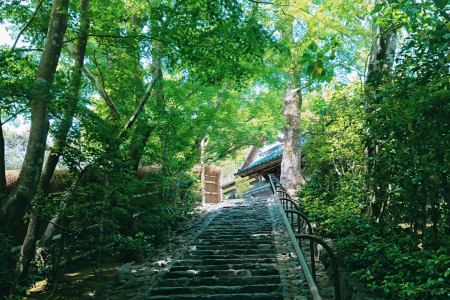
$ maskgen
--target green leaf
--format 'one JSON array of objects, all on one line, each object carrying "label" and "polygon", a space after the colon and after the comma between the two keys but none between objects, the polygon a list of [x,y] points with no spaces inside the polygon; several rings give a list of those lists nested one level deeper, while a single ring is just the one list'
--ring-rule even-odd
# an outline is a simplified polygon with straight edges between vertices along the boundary
[{"label": "green leaf", "polygon": [[437,8],[441,10],[443,10],[448,3],[448,0],[434,0],[434,3]]},{"label": "green leaf", "polygon": [[319,47],[318,46],[314,41],[310,43],[308,47],[309,50],[315,53],[316,52],[317,52]]},{"label": "green leaf", "polygon": [[371,13],[371,14],[375,14],[378,13],[382,9],[384,5],[382,4],[376,4],[374,8]]}]

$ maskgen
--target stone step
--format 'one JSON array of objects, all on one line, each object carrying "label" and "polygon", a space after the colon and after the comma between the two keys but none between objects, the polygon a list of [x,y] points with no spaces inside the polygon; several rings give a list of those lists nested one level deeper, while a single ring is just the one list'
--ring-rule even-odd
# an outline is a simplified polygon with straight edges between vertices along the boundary
[{"label": "stone step", "polygon": [[166,279],[160,282],[160,286],[180,287],[185,286],[215,286],[219,285],[224,286],[230,286],[264,284],[280,284],[280,275],[273,275],[271,276],[264,276],[242,277],[224,277],[220,278],[212,277],[181,278],[171,279]]},{"label": "stone step", "polygon": [[158,286],[151,289],[151,296],[144,298],[153,300],[174,299],[180,300],[187,299],[200,300],[204,299],[221,300],[227,299],[244,300],[283,300],[281,280],[276,259],[273,239],[271,218],[265,201],[240,201],[239,203],[231,202],[223,207],[209,224],[197,237],[196,241],[190,244],[189,249],[180,260],[174,261],[169,271],[163,274]]},{"label": "stone step", "polygon": [[159,295],[147,297],[146,299],[151,300],[165,300],[169,299],[184,300],[189,300],[193,299],[200,300],[283,300],[282,292],[273,292],[271,293],[261,293],[249,294],[251,293],[243,294],[227,294],[205,295],[186,294],[182,295]]},{"label": "stone step", "polygon": [[177,287],[159,287],[151,290],[151,295],[170,295],[193,294],[200,295],[207,294],[205,295],[226,294],[264,293],[278,292],[282,290],[279,284],[267,284],[263,285],[255,285],[233,286],[199,286]]},{"label": "stone step", "polygon": [[245,254],[228,254],[198,255],[186,256],[185,259],[192,260],[198,260],[202,259],[207,260],[211,259],[215,260],[230,259],[259,259],[257,258],[263,259],[268,258],[275,259],[275,254],[273,253],[261,254],[247,254],[243,253]]},{"label": "stone step", "polygon": [[272,234],[268,231],[264,232],[250,231],[249,232],[243,231],[235,232],[233,235],[233,232],[226,232],[232,234],[229,236],[223,236],[222,232],[217,232],[216,231],[212,232],[204,232],[197,238],[200,239],[221,240],[247,240],[261,238],[261,237],[270,238]]},{"label": "stone step", "polygon": [[188,252],[189,257],[190,256],[195,256],[216,255],[222,255],[237,254],[235,255],[242,254],[248,255],[263,254],[270,254],[274,252],[273,249],[267,249],[269,250],[263,249],[259,250],[253,249],[229,249],[227,250],[193,250]]},{"label": "stone step", "polygon": [[214,259],[192,260],[181,260],[175,261],[173,262],[173,266],[187,266],[214,265],[219,265],[240,264],[251,263],[255,264],[260,263],[258,264],[265,263],[275,263],[276,261],[275,257],[271,258],[249,258],[247,257],[243,259]]},{"label": "stone step", "polygon": [[269,238],[272,236],[272,232],[262,233],[252,233],[254,232],[246,233],[239,232],[237,233],[230,233],[227,231],[213,231],[209,233],[206,234],[204,230],[203,232],[199,234],[198,238],[202,238],[204,236],[213,238],[217,238],[226,240],[227,239],[248,239],[252,238],[269,237]]},{"label": "stone step", "polygon": [[260,240],[264,240],[271,239],[271,234],[266,234],[262,235],[254,235],[256,236],[249,235],[241,237],[236,235],[232,236],[226,236],[226,237],[219,235],[200,235],[198,238],[199,241],[215,241],[220,242],[224,241],[247,242],[257,242]]},{"label": "stone step", "polygon": [[197,271],[195,270],[168,272],[164,274],[164,278],[184,278],[205,277],[246,277],[261,276],[265,276],[278,275],[279,273],[277,269],[256,269],[254,270],[213,270]]},{"label": "stone step", "polygon": [[233,230],[244,229],[260,227],[260,226],[264,228],[271,228],[272,224],[267,222],[257,221],[252,220],[251,222],[253,223],[249,224],[244,224],[246,223],[238,224],[235,223],[233,224],[215,223],[213,220],[208,227],[208,229],[221,229],[228,230],[226,229]]},{"label": "stone step", "polygon": [[247,249],[262,250],[268,250],[272,248],[272,244],[247,244],[233,243],[222,245],[210,245],[212,244],[205,245],[194,243],[190,248],[193,250],[215,250],[213,251],[220,250],[243,250]]},{"label": "stone step", "polygon": [[251,239],[231,240],[226,240],[206,239],[200,239],[195,242],[196,245],[219,245],[240,244],[272,244],[273,240],[272,239],[264,238],[253,238]]},{"label": "stone step", "polygon": [[173,271],[183,271],[194,270],[198,271],[209,270],[242,270],[265,269],[277,269],[277,265],[275,264],[259,263],[244,263],[242,264],[232,264],[212,265],[208,265],[186,266],[174,266],[170,269],[171,273]]}]

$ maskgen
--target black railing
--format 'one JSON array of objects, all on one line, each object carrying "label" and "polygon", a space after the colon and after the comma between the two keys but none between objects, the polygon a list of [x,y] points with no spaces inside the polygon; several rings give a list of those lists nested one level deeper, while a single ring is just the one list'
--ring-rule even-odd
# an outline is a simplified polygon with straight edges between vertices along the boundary
[{"label": "black railing", "polygon": [[[301,211],[301,207],[295,202],[283,187],[279,181],[274,175],[270,175],[270,181],[274,194],[279,206],[297,255],[310,291],[313,300],[317,300],[322,299],[316,284],[316,275],[315,256],[314,243],[320,244],[328,253],[331,259],[333,271],[335,294],[335,299],[340,300],[340,291],[338,267],[336,258],[331,248],[321,239],[313,235],[312,226],[306,215]],[[302,253],[301,242],[304,239],[309,240],[311,263],[311,270],[310,270]],[[304,229],[307,229],[307,234],[303,233]]]}]

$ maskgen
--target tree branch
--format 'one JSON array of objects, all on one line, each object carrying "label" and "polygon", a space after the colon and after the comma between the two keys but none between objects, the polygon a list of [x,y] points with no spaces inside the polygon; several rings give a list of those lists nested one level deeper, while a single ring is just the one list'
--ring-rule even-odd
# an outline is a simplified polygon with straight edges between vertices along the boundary
[{"label": "tree branch", "polygon": [[207,165],[209,165],[228,155],[237,150],[243,147],[247,146],[251,146],[253,144],[251,143],[245,143],[232,147],[234,146],[231,146],[223,152],[214,158],[208,161]]},{"label": "tree branch", "polygon": [[30,19],[27,23],[19,33],[10,51],[13,52],[20,37],[26,29],[27,29],[34,19],[36,15],[44,0],[41,0],[37,6],[31,18]]},{"label": "tree branch", "polygon": [[[165,41],[160,39],[155,38],[144,35],[136,35],[124,36],[116,35],[98,34],[88,34],[87,36],[97,37],[116,38],[140,38],[154,40],[165,43],[169,44],[174,42]],[[76,37],[65,41],[65,43],[66,43],[70,42],[79,38],[80,37]]]},{"label": "tree branch", "polygon": [[154,78],[150,83],[141,101],[133,114],[126,124],[123,129],[118,136],[118,139],[121,139],[126,131],[127,130],[132,127],[132,126],[137,119],[140,113],[144,107],[146,102],[147,102],[150,97],[150,95],[156,83],[157,78]]},{"label": "tree branch", "polygon": [[[275,5],[275,3],[273,2],[255,1],[257,0],[247,0],[249,1],[256,4],[262,4],[271,5]],[[281,4],[278,6],[289,6],[289,4]]]},{"label": "tree branch", "polygon": [[188,94],[181,102],[182,103],[184,103],[186,101],[196,92],[204,85],[202,84],[200,84],[197,88]]},{"label": "tree branch", "polygon": [[[117,107],[114,103],[109,97],[106,92],[97,79],[89,70],[84,64],[83,67],[83,72],[85,75],[91,82],[94,86],[97,91],[106,103],[110,109],[111,110],[111,114],[115,116],[116,120],[120,118],[120,112]],[[67,48],[69,53],[72,57],[75,57],[75,50],[72,45],[68,42],[66,40],[67,44]]]},{"label": "tree branch", "polygon": [[103,90],[105,90],[105,87],[104,78],[100,68],[98,65],[95,53],[96,53],[96,49],[97,51],[101,45],[101,43],[99,43],[97,48],[93,51],[93,61],[96,66],[101,78],[102,82]]},{"label": "tree branch", "polygon": [[44,49],[42,48],[31,48],[27,49],[21,48],[16,48],[18,49],[14,49],[14,51],[25,52],[36,51],[43,52]]},{"label": "tree branch", "polygon": [[8,122],[13,119],[18,115],[23,112],[26,111],[27,108],[23,108],[25,109],[22,109],[15,113],[15,114],[5,121],[1,123],[1,126],[5,125]]}]

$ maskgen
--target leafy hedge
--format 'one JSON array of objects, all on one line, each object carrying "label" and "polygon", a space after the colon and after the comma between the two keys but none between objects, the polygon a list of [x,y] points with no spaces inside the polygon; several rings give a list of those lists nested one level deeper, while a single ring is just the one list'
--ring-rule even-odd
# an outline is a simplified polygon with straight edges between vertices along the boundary
[{"label": "leafy hedge", "polygon": [[[393,74],[388,85],[383,85],[377,95],[380,103],[374,104],[374,110],[368,115],[364,93],[360,94],[357,87],[348,86],[343,87],[319,105],[315,115],[307,128],[308,142],[305,146],[308,184],[299,193],[300,203],[312,222],[316,223],[319,234],[337,239],[339,249],[345,253],[344,261],[367,285],[371,290],[381,293],[388,299],[442,299],[450,297],[450,235],[448,219],[450,211],[446,191],[449,180],[448,169],[450,162],[448,152],[449,139],[448,126],[450,107],[442,102],[442,93],[432,92],[438,89],[450,89],[448,81],[443,86],[441,74],[433,78],[431,73],[417,73],[407,78],[402,74]],[[364,150],[370,142],[380,150],[369,157],[364,157]],[[410,62],[399,56],[399,67]],[[439,60],[438,53],[434,53],[433,59]],[[419,92],[422,100],[416,101]],[[450,72],[447,66],[445,72]]]}]

